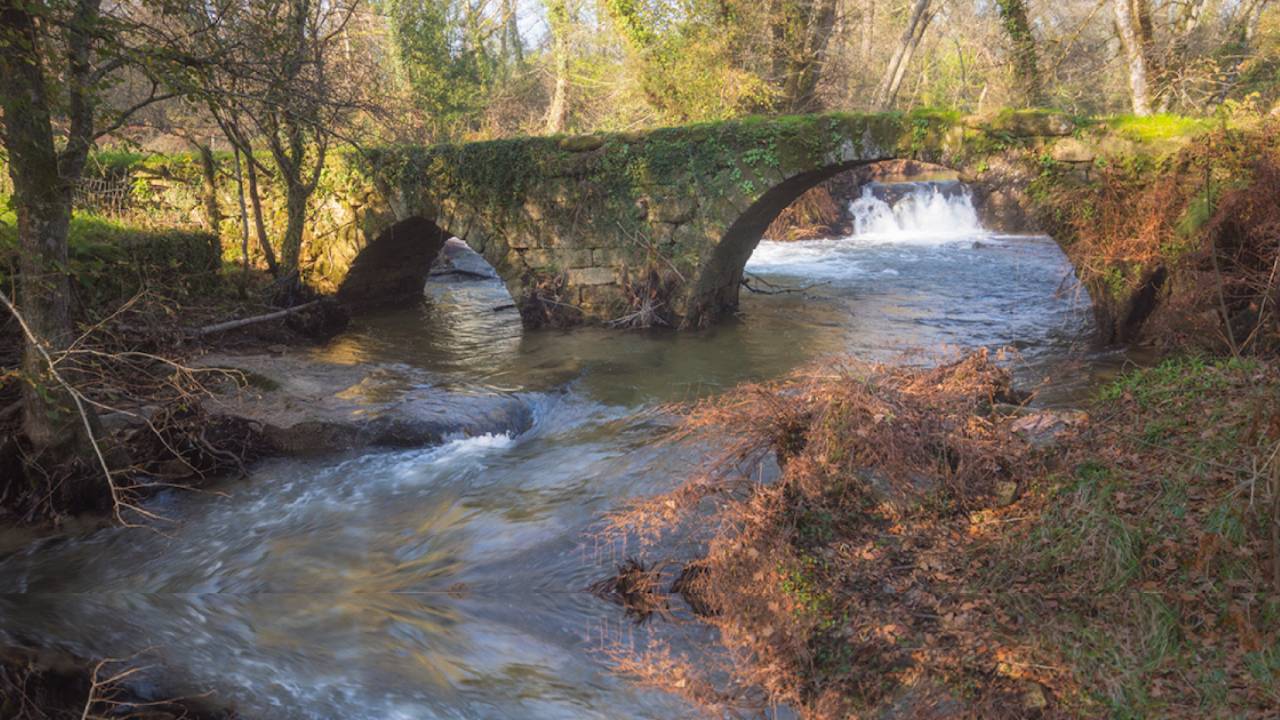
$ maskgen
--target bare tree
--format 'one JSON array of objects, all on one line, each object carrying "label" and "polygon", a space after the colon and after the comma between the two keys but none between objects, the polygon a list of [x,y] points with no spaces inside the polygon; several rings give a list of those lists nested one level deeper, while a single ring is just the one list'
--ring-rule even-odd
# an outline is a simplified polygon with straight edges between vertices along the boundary
[{"label": "bare tree", "polygon": [[281,298],[289,302],[300,282],[300,263],[307,216],[307,204],[320,179],[330,147],[354,113],[365,107],[363,75],[348,53],[346,27],[355,14],[359,0],[270,0],[264,3],[222,6],[214,15],[201,6],[188,16],[193,26],[201,30],[200,39],[225,59],[190,76],[184,91],[205,101],[230,141],[246,154],[249,185],[259,237],[270,266],[274,263],[258,203],[257,171],[264,169],[253,153],[252,138],[258,137],[269,152],[285,198],[286,224],[280,243],[279,275],[284,291]]},{"label": "bare tree", "polygon": [[1132,108],[1134,114],[1142,116],[1151,114],[1151,102],[1150,98],[1148,56],[1138,29],[1134,0],[1112,0],[1117,33],[1126,60],[1127,66]]},{"label": "bare tree", "polygon": [[920,43],[926,29],[933,17],[929,11],[931,0],[915,0],[912,9],[909,20],[876,91],[874,106],[881,109],[888,109],[893,105],[913,56]]}]

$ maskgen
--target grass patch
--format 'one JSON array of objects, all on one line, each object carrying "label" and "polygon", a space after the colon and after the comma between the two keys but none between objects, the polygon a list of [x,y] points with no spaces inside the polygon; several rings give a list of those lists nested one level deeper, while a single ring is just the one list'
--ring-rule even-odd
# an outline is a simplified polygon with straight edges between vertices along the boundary
[{"label": "grass patch", "polygon": [[1068,455],[1073,471],[1024,504],[1031,519],[1023,528],[991,540],[984,588],[1029,617],[1022,635],[1037,663],[1065,670],[1056,681],[1074,715],[1128,718],[1163,717],[1262,717],[1280,702],[1280,669],[1274,662],[1280,649],[1280,619],[1275,610],[1269,531],[1277,487],[1273,470],[1280,426],[1273,400],[1280,388],[1280,373],[1270,362],[1188,356],[1126,374],[1098,392],[1093,432]]},{"label": "grass patch", "polygon": [[1213,118],[1201,118],[1167,114],[1157,114],[1146,116],[1124,115],[1115,116],[1104,121],[1105,125],[1112,131],[1128,139],[1143,143],[1152,143],[1168,140],[1182,140],[1211,131],[1221,123]]}]

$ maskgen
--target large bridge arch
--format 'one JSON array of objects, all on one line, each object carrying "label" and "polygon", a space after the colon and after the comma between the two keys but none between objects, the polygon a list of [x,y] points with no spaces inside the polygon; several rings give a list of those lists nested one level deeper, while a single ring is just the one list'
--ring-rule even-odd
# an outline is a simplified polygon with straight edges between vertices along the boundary
[{"label": "large bridge arch", "polygon": [[780,214],[804,193],[835,175],[877,162],[873,160],[855,160],[841,162],[825,167],[799,173],[783,180],[767,190],[729,224],[720,240],[711,249],[689,290],[690,294],[684,316],[686,325],[706,325],[737,307],[745,266],[767,229]]},{"label": "large bridge arch", "polygon": [[373,191],[362,216],[363,250],[355,257],[338,294],[364,304],[411,294],[419,276],[424,281],[432,259],[449,234],[460,238],[488,260],[506,284],[527,325],[555,322],[628,323],[636,317],[682,327],[706,326],[736,304],[744,265],[772,219],[805,191],[839,172],[878,162],[905,158],[950,167],[964,173],[1011,148],[1044,147],[1071,133],[1075,126],[1061,114],[1032,112],[979,121],[942,113],[836,114],[733,121],[629,133],[570,137],[541,137],[367,152],[359,162]]}]

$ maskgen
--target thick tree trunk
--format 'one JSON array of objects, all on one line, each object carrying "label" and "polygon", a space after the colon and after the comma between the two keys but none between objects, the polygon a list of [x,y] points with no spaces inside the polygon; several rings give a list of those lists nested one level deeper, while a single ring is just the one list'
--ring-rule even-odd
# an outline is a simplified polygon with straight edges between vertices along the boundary
[{"label": "thick tree trunk", "polygon": [[1142,42],[1138,32],[1132,0],[1112,0],[1115,16],[1117,32],[1128,67],[1128,77],[1131,95],[1132,110],[1134,114],[1142,116],[1151,114],[1151,108],[1147,61]]},{"label": "thick tree trunk", "polygon": [[902,80],[930,19],[928,12],[930,0],[916,0],[906,28],[893,55],[877,90],[874,105],[877,109],[888,109],[893,105],[901,85]]},{"label": "thick tree trunk", "polygon": [[777,4],[776,12],[781,14],[774,17],[774,52],[775,74],[782,93],[780,109],[786,112],[806,112],[814,110],[816,105],[816,92],[836,18],[836,0],[786,0]]},{"label": "thick tree trunk", "polygon": [[[72,341],[71,286],[67,270],[72,184],[83,164],[76,156],[67,164],[55,149],[49,99],[41,58],[40,38],[35,19],[20,4],[4,1],[0,3],[0,39],[5,49],[0,55],[0,106],[4,111],[3,136],[14,192],[12,201],[17,217],[19,248],[18,303],[29,328],[46,351],[55,356]],[[34,343],[26,342],[23,355],[23,432],[31,446],[34,462],[42,464],[76,456],[88,447],[88,439],[71,397],[53,379],[45,357]],[[64,493],[78,494],[83,488],[63,488]],[[66,165],[75,173],[63,172]]]},{"label": "thick tree trunk", "polygon": [[1037,58],[1035,40],[1030,27],[1024,0],[996,0],[1005,33],[1010,40],[1013,63],[1014,83],[1019,102],[1026,106],[1037,106],[1043,102],[1042,87]]},{"label": "thick tree trunk", "polygon": [[1150,0],[1130,0],[1141,52],[1147,77],[1149,103],[1155,106],[1164,86],[1162,63],[1156,49],[1154,24]]},{"label": "thick tree trunk", "polygon": [[307,203],[310,193],[308,188],[296,181],[290,181],[286,190],[286,226],[281,246],[280,268],[282,280],[295,285],[300,277],[300,260],[306,220]]}]

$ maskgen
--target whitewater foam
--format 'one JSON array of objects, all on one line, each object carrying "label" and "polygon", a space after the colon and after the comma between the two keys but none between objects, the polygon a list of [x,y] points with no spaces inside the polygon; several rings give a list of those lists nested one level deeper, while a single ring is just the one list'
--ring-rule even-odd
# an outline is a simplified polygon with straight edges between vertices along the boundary
[{"label": "whitewater foam", "polygon": [[936,183],[912,183],[910,189],[890,204],[882,195],[887,187],[871,184],[864,186],[860,197],[849,204],[854,223],[853,233],[849,239],[864,244],[891,244],[932,245],[943,244],[985,236],[989,233],[980,223],[968,187],[949,187]]}]

